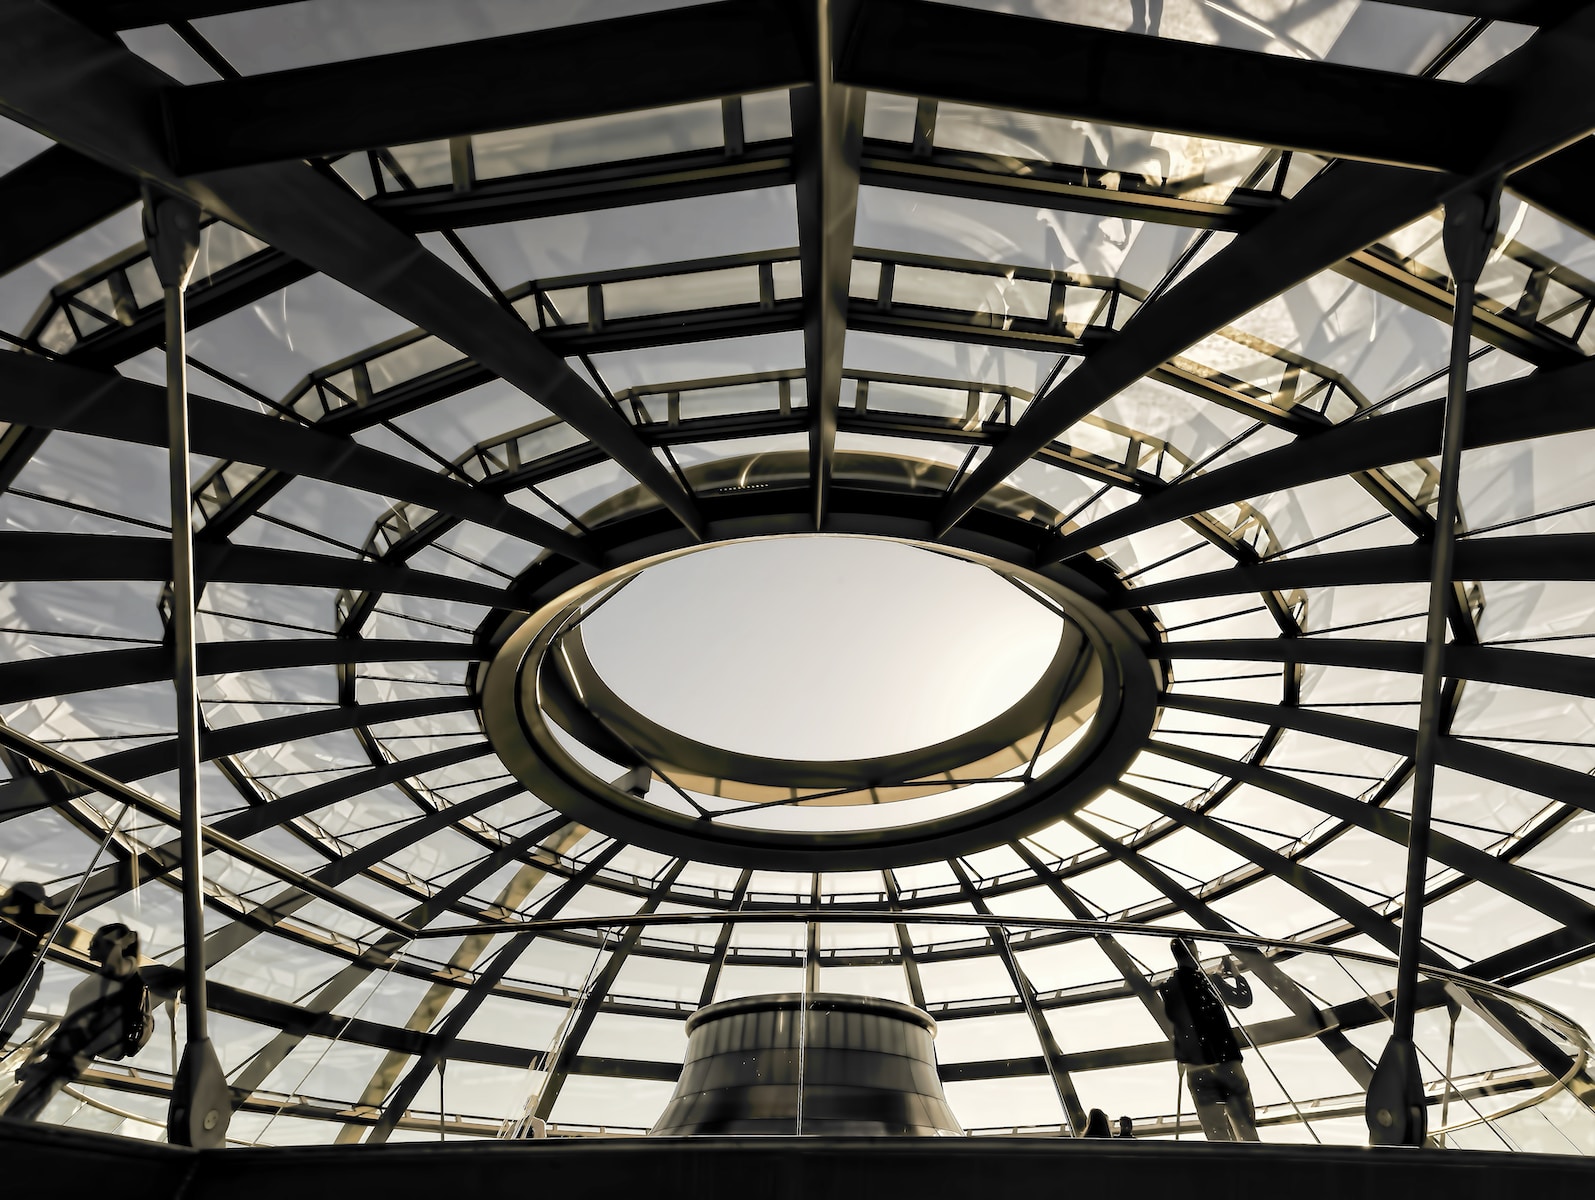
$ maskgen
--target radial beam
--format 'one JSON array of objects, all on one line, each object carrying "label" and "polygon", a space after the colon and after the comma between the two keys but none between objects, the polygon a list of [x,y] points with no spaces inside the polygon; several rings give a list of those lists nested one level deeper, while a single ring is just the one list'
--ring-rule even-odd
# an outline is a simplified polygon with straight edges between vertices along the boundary
[{"label": "radial beam", "polygon": [[[543,1121],[548,1119],[578,1058],[581,1045],[590,1031],[621,971],[646,931],[646,927],[634,925],[628,929],[611,952],[603,967],[575,1004],[559,1044],[558,1053],[544,1065],[547,1077],[539,1093],[531,1115]],[[668,867],[638,913],[643,914],[655,912],[668,897],[670,889],[689,862],[685,859],[676,859]]]},{"label": "radial beam", "polygon": [[[1396,463],[1434,456],[1439,452],[1445,402],[1436,399],[1390,413],[1347,421],[1315,434],[1176,483],[1156,495],[1068,534],[1044,552],[1049,560],[1066,559],[1117,538],[1241,500]],[[1546,371],[1474,389],[1468,395],[1469,419],[1461,437],[1464,450],[1595,429],[1595,410],[1582,402],[1595,384],[1595,360],[1553,371]]]},{"label": "radial beam", "polygon": [[[504,589],[458,577],[363,559],[280,548],[202,542],[195,545],[196,571],[207,582],[341,589],[432,598],[495,608],[513,602]],[[170,577],[164,541],[154,537],[111,534],[2,531],[0,537],[0,576],[9,581],[165,580]]]},{"label": "radial beam", "polygon": [[[140,28],[156,24],[185,20],[195,20],[259,9],[268,11],[283,0],[57,0],[58,7],[94,28],[106,31]],[[1399,6],[1475,17],[1480,19],[1509,21],[1530,24],[1548,24],[1562,19],[1582,0],[1388,0]]]},{"label": "radial beam", "polygon": [[[1291,287],[1433,210],[1459,185],[1456,177],[1358,162],[1342,162],[1312,179],[1297,195],[1138,312],[1123,333],[1031,406],[1013,431],[943,504],[938,524],[944,532],[1040,448],[1149,371]],[[1595,123],[1595,93],[1587,87],[1589,39],[1595,38],[1595,8],[1586,8],[1554,30],[1542,32],[1468,85],[1500,91],[1507,118],[1499,132],[1487,132],[1469,175],[1482,178],[1524,167],[1584,135]]]},{"label": "radial beam", "polygon": [[[1184,600],[1257,591],[1412,582],[1425,580],[1429,566],[1428,547],[1422,543],[1279,558],[1255,564],[1242,564],[1127,590],[1115,605],[1120,608],[1151,606]],[[1578,533],[1464,538],[1456,546],[1456,577],[1463,580],[1595,581],[1595,534]]]},{"label": "radial beam", "polygon": [[[277,638],[201,643],[197,646],[198,673],[204,676],[301,667],[401,661],[479,661],[486,652],[470,642],[320,637],[316,638]],[[162,646],[17,660],[0,664],[0,703],[15,703],[41,697],[149,683],[170,677],[170,652]]]},{"label": "radial beam", "polygon": [[[498,950],[491,962],[438,1026],[436,1039],[427,1051],[418,1057],[384,1102],[382,1115],[367,1137],[367,1142],[384,1142],[431,1074],[445,1059],[453,1042],[493,989],[508,973],[537,937],[537,933],[519,933]],[[536,919],[554,916],[589,883],[592,879],[622,848],[620,843],[612,842],[591,858],[536,909]]]},{"label": "radial beam", "polygon": [[[1348,638],[1307,637],[1167,642],[1160,651],[1170,659],[1210,660],[1317,665],[1414,674],[1424,672],[1425,646],[1422,642]],[[1445,676],[1568,695],[1595,697],[1595,676],[1587,656],[1518,649],[1453,643],[1444,648],[1441,667]]]},{"label": "radial beam", "polygon": [[441,338],[535,400],[597,444],[648,489],[696,536],[704,531],[696,503],[617,412],[531,330],[418,242],[378,216],[344,185],[300,161],[190,176],[179,175],[169,159],[158,106],[170,79],[132,53],[106,41],[41,0],[17,0],[0,7],[0,112],[100,161],[178,194]]},{"label": "radial beam", "polygon": [[[1234,953],[1277,997],[1336,1058],[1358,1084],[1365,1086],[1373,1071],[1365,1055],[1339,1029],[1328,1022],[1319,1006],[1292,977],[1263,954],[1241,944],[1233,944]],[[1168,873],[1116,838],[1075,814],[1064,817],[1066,821],[1095,842],[1115,860],[1125,865],[1198,923],[1203,936],[1222,942],[1225,934],[1236,932],[1234,925],[1202,898],[1189,891]]]},{"label": "radial beam", "polygon": [[[1216,697],[1167,692],[1162,699],[1165,708],[1201,712],[1267,726],[1278,726],[1411,758],[1415,747],[1415,732],[1411,729],[1315,709],[1307,709]],[[1438,764],[1511,787],[1523,789],[1589,811],[1595,811],[1595,779],[1583,771],[1544,760],[1511,753],[1456,737],[1443,737],[1438,748]]]},{"label": "radial beam", "polygon": [[[1135,959],[1111,933],[1102,933],[1095,938],[1096,943],[1120,974],[1129,990],[1135,995],[1149,1015],[1168,1036],[1172,1037],[1172,1027],[1165,1009],[1155,990]],[[1011,843],[1011,847],[1031,870],[1038,881],[1049,889],[1067,908],[1071,917],[1080,920],[1096,920],[1097,916],[1059,874],[1049,869],[1046,865],[1022,839]]]},{"label": "radial beam", "polygon": [[[340,706],[200,732],[199,751],[201,761],[211,761],[289,742],[319,737],[360,726],[406,721],[474,710],[475,697],[462,694],[365,705]],[[135,747],[89,760],[87,766],[128,784],[176,769],[178,745],[173,739]],[[27,775],[0,783],[0,821],[33,808],[58,802],[41,789],[37,775]]]},{"label": "radial beam", "polygon": [[[406,460],[361,445],[349,437],[331,434],[199,396],[190,396],[191,448],[197,454],[237,461],[415,503],[493,528],[593,565],[596,552],[571,535],[494,495]],[[166,446],[167,438],[162,414],[163,390],[151,384],[20,354],[0,355],[0,419],[40,429],[62,430],[145,445]]]},{"label": "radial beam", "polygon": [[781,0],[720,1],[262,74],[165,90],[162,96],[175,168],[186,175],[267,162],[333,156],[349,152],[682,104],[798,85],[814,77],[801,52],[795,17],[801,6]]},{"label": "radial beam", "polygon": [[[1374,805],[1268,767],[1239,761],[1176,743],[1155,742],[1149,749],[1159,756],[1249,784],[1319,812],[1331,818],[1405,846],[1409,835],[1407,817],[1389,808]],[[1432,832],[1430,851],[1433,860],[1536,910],[1595,942],[1595,906],[1553,883],[1473,845],[1439,831]]]},{"label": "radial beam", "polygon": [[803,302],[805,376],[811,423],[809,437],[815,530],[823,529],[827,511],[840,398],[859,185],[859,164],[865,105],[864,91],[837,83],[831,76],[832,41],[846,44],[854,13],[853,0],[815,0],[813,7],[815,49],[814,83],[791,92],[795,176]]},{"label": "radial beam", "polygon": [[[1042,1050],[1046,1067],[1073,1135],[1082,1138],[1086,1131],[1087,1115],[1072,1077],[1065,1064],[1062,1049],[1037,1002],[1036,991],[1018,961],[1010,944],[1006,927],[995,921],[986,931],[1031,1024],[1033,1032]],[[960,860],[952,859],[948,863],[956,877],[965,900],[977,913],[990,916],[991,911]]]},{"label": "radial beam", "polygon": [[[837,63],[838,78],[859,87],[1063,118],[1310,152],[1323,156],[1458,171],[1473,167],[1479,131],[1493,129],[1501,118],[1494,96],[1468,85],[1051,20],[919,0],[868,0],[856,33]],[[1157,153],[1146,138],[1132,140],[1133,149],[1149,159]],[[1111,129],[1104,136],[1123,141],[1125,134]]]},{"label": "radial beam", "polygon": [[59,144],[51,147],[0,176],[0,228],[7,232],[0,245],[0,276],[16,269],[134,203],[140,194],[137,180]]},{"label": "radial beam", "polygon": [[[338,972],[301,1005],[302,1012],[325,1018],[377,970],[394,968],[407,945],[407,938],[386,936],[373,943],[358,958]],[[453,904],[491,877],[508,859],[493,853],[468,868],[409,914],[419,929],[448,912]],[[260,1086],[313,1028],[308,1021],[291,1024],[282,1022],[282,1031],[248,1061],[232,1081],[235,1088],[251,1091]],[[517,853],[528,846],[552,843],[556,850],[567,848],[577,827],[565,823],[551,829],[542,825],[503,849]],[[516,908],[543,874],[539,867],[525,867],[497,894],[499,903]],[[401,1063],[424,1048],[432,1036],[425,1032],[429,1019],[420,1028],[396,1031],[408,1036],[409,1044],[386,1042],[391,1061]],[[465,937],[451,958],[451,966],[458,964],[468,971],[491,941],[491,935],[473,935]],[[440,1012],[456,985],[435,981],[427,990],[421,1004]],[[214,947],[218,955],[226,950],[225,944]],[[380,1103],[381,1092],[370,1103]]]},{"label": "radial beam", "polygon": [[1595,177],[1595,138],[1587,137],[1568,146],[1557,153],[1514,174],[1508,182],[1511,189],[1532,203],[1580,230],[1587,236],[1595,238],[1595,198],[1591,194],[1587,181]]}]

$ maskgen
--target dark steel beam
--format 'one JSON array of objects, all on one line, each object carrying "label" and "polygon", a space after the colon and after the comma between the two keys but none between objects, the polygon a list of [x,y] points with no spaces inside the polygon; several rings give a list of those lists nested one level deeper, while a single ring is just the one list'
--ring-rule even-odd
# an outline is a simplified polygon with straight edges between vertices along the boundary
[{"label": "dark steel beam", "polygon": [[[138,28],[171,21],[194,20],[257,9],[268,10],[286,0],[57,0],[58,7],[92,27],[108,31]],[[1399,6],[1476,17],[1482,19],[1510,21],[1529,24],[1547,24],[1562,20],[1580,0],[1389,0]]]},{"label": "dark steel beam", "polygon": [[[1302,1033],[1314,1033],[1360,1086],[1365,1086],[1373,1071],[1367,1057],[1339,1029],[1328,1024],[1318,1004],[1288,974],[1261,953],[1239,944],[1231,946],[1239,959],[1267,986],[1304,1026]],[[1162,869],[1076,813],[1064,819],[1165,896],[1217,940],[1236,932],[1235,926],[1204,899],[1195,895]]]},{"label": "dark steel beam", "polygon": [[[247,753],[265,747],[324,736],[356,727],[417,720],[429,717],[474,710],[475,698],[464,694],[324,709],[204,731],[200,734],[199,749],[202,762]],[[144,745],[89,760],[88,764],[106,775],[129,784],[176,768],[176,743],[170,740]],[[22,808],[28,797],[38,798],[39,792],[33,776],[0,783],[0,820]]]},{"label": "dark steel beam", "polygon": [[[1084,1137],[1087,1115],[1072,1077],[1065,1065],[1063,1051],[1037,1002],[1036,991],[1014,955],[1005,927],[994,923],[986,932],[1022,1004],[1035,1036],[1042,1049],[1046,1070],[1053,1084],[1067,1122],[1075,1137]],[[962,862],[955,858],[948,862],[959,883],[964,900],[978,913],[991,916],[991,910],[972,881]]]},{"label": "dark steel beam", "polygon": [[[1284,881],[1387,950],[1394,953],[1400,940],[1400,928],[1389,918],[1381,915],[1303,862],[1282,855],[1211,815],[1194,811],[1122,780],[1116,789],[1167,819],[1198,833],[1262,868],[1269,875]],[[1431,954],[1433,961],[1442,966],[1452,965]]]},{"label": "dark steel beam", "polygon": [[[1282,558],[1127,589],[1117,607],[1151,606],[1182,600],[1257,591],[1412,582],[1427,578],[1428,546],[1418,543]],[[1543,534],[1459,539],[1456,549],[1456,578],[1463,580],[1595,581],[1595,534]]]},{"label": "dark steel beam", "polygon": [[374,214],[348,189],[302,161],[235,169],[202,176],[181,176],[170,163],[157,107],[170,79],[132,53],[110,44],[40,0],[19,0],[0,9],[0,76],[7,80],[0,111],[103,162],[180,195],[436,335],[564,419],[603,449],[660,499],[685,526],[701,537],[703,523],[693,500],[614,409],[526,326],[414,239]]},{"label": "dark steel beam", "polygon": [[[178,825],[179,813],[167,805],[119,781],[110,778],[48,745],[0,724],[0,747],[28,758],[60,777],[88,787],[172,827]],[[217,822],[203,831],[204,841],[213,850],[219,850],[249,865],[300,887],[316,896],[366,918],[382,928],[407,934],[414,932],[386,914],[277,862],[233,837]],[[169,845],[156,852],[167,855],[175,866],[177,859],[175,847]]]},{"label": "dark steel beam", "polygon": [[[300,667],[402,661],[479,661],[487,652],[470,642],[414,641],[399,639],[326,638],[298,639],[264,638],[252,641],[203,643],[198,646],[198,673],[210,675]],[[0,664],[0,702],[15,703],[40,697],[148,683],[170,677],[171,657],[168,647],[152,647],[55,656]]]},{"label": "dark steel beam", "polygon": [[803,300],[803,321],[814,525],[817,531],[825,528],[841,388],[859,184],[859,165],[865,104],[865,92],[835,82],[831,76],[833,42],[846,44],[855,8],[851,0],[818,0],[808,9],[816,58],[811,67],[814,84],[791,91],[795,181]]},{"label": "dark steel beam", "polygon": [[[1128,534],[1244,499],[1438,453],[1444,402],[1437,399],[1384,415],[1348,421],[1292,443],[1176,483],[1160,493],[1065,536],[1048,552],[1049,559],[1064,559]],[[1595,410],[1582,403],[1595,381],[1595,360],[1473,389],[1469,394],[1469,417],[1463,436],[1464,449],[1474,449],[1595,428]]]},{"label": "dark steel beam", "polygon": [[[190,398],[192,448],[195,453],[249,463],[416,503],[494,528],[591,564],[595,553],[578,539],[495,496],[407,461],[358,444],[350,437],[333,435],[194,395]],[[40,429],[61,430],[152,446],[165,446],[164,390],[154,385],[20,354],[0,355],[0,419]]]},{"label": "dark steel beam", "polygon": [[[1170,641],[1160,648],[1168,659],[1196,659],[1320,665],[1414,674],[1423,673],[1424,643],[1373,639],[1304,637],[1297,638]],[[1450,644],[1445,647],[1442,672],[1449,677],[1569,695],[1595,697],[1595,676],[1587,656],[1486,645]]]},{"label": "dark steel beam", "polygon": [[[197,576],[206,583],[232,583],[358,590],[433,598],[489,607],[511,603],[505,590],[471,580],[379,562],[288,549],[201,542],[195,546]],[[165,544],[159,538],[110,534],[2,531],[0,537],[0,575],[10,581],[165,580],[170,576]]]},{"label": "dark steel beam", "polygon": [[[1157,755],[1249,784],[1404,846],[1408,840],[1409,824],[1407,817],[1386,807],[1373,805],[1270,767],[1233,760],[1220,755],[1161,740],[1150,747]],[[1595,906],[1552,882],[1464,841],[1437,830],[1431,833],[1430,853],[1433,860],[1532,908],[1595,941]]]},{"label": "dark steel beam", "polygon": [[[604,966],[576,1002],[555,1056],[544,1063],[547,1075],[532,1115],[544,1121],[549,1117],[569,1075],[574,1071],[582,1042],[588,1034],[619,974],[645,933],[645,927],[631,926],[616,944]],[[670,865],[638,913],[653,913],[667,898],[669,889],[688,863],[687,859],[676,859]]]},{"label": "dark steel beam", "polygon": [[[1165,1009],[1150,981],[1130,954],[1113,934],[1103,933],[1094,940],[1151,1017],[1167,1035],[1172,1035],[1172,1028]],[[1011,842],[1011,847],[1032,871],[1038,880],[1064,904],[1073,918],[1080,920],[1094,920],[1098,917],[1070,886],[1044,863],[1024,841]]]},{"label": "dark steel beam", "polygon": [[273,161],[333,156],[359,150],[566,121],[796,86],[814,78],[801,50],[806,34],[795,19],[803,6],[775,0],[721,1],[264,74],[164,90],[161,96],[175,170],[190,175]]},{"label": "dark steel beam", "polygon": [[[1268,726],[1274,725],[1411,757],[1415,746],[1414,730],[1325,711],[1177,693],[1165,693],[1162,702],[1166,708],[1203,712]],[[1582,771],[1452,737],[1440,738],[1438,764],[1591,811],[1595,811],[1595,779]]]},{"label": "dark steel beam", "polygon": [[1445,170],[1472,168],[1480,130],[1493,130],[1501,118],[1495,96],[1467,85],[1131,33],[919,0],[869,0],[853,37],[837,60],[837,79],[861,88],[1315,153],[1320,155]]},{"label": "dark steel beam", "polygon": [[[371,944],[359,957],[328,980],[301,1006],[303,1012],[328,1020],[333,1009],[367,979],[374,969],[396,969],[397,957],[407,945],[406,939],[385,937]],[[250,1090],[257,1089],[311,1030],[303,1020],[291,1023],[275,1022],[282,1031],[253,1056],[233,1080],[234,1086]],[[489,855],[413,910],[411,914],[426,923],[436,920],[454,903],[493,874],[503,862],[498,855]],[[393,1030],[395,1037],[384,1046],[399,1063],[428,1044],[434,1035],[422,1029]],[[542,825],[504,849],[517,852],[529,845],[552,841],[557,846],[563,845],[575,827],[566,823],[550,831]],[[499,893],[499,901],[517,905],[540,874],[528,866]],[[470,967],[490,942],[490,937],[467,937],[449,961]],[[434,979],[421,1005],[433,1002],[439,1007],[455,985]],[[456,1053],[463,1057],[470,1051],[456,1042]],[[523,1063],[529,1066],[533,1059],[531,1052],[523,1052]]]},{"label": "dark steel beam", "polygon": [[[728,921],[717,936],[700,993],[699,1006],[705,1006],[713,1002],[719,978],[728,955],[731,938],[735,930],[734,925]],[[751,868],[745,868],[740,874],[727,906],[733,912],[741,908],[746,898],[752,874]]]},{"label": "dark steel beam", "polygon": [[7,232],[0,244],[0,277],[27,263],[137,201],[139,194],[138,180],[57,144],[0,176],[0,228]]},{"label": "dark steel beam", "polygon": [[[1051,439],[1149,371],[1264,302],[1434,209],[1460,184],[1458,178],[1359,162],[1342,162],[1311,180],[1292,200],[1224,248],[1139,312],[1120,336],[1033,404],[1009,437],[986,457],[944,504],[938,526],[949,529],[990,490]],[[1486,134],[1469,175],[1480,178],[1524,167],[1584,135],[1595,122],[1595,96],[1587,87],[1587,40],[1595,29],[1595,9],[1584,9],[1553,31],[1543,32],[1483,73],[1472,87],[1496,89],[1512,99],[1502,105],[1509,115],[1500,132]]]},{"label": "dark steel beam", "polygon": [[1508,182],[1511,190],[1590,237],[1595,237],[1595,197],[1591,196],[1588,180],[1595,177],[1595,138],[1586,137],[1566,147],[1557,153],[1514,174]]},{"label": "dark steel beam", "polygon": [[[493,986],[503,979],[536,938],[537,933],[520,933],[499,949],[474,986],[461,997],[437,1028],[435,1041],[418,1057],[384,1102],[382,1115],[367,1137],[367,1142],[385,1142],[396,1124],[432,1072],[448,1055],[461,1030],[489,994]],[[537,919],[555,916],[622,848],[620,843],[612,842],[589,860],[537,908]]]}]

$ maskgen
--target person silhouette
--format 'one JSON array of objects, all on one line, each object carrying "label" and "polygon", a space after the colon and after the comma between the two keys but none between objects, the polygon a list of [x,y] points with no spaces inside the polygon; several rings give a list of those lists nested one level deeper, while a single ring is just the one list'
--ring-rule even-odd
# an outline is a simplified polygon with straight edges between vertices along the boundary
[{"label": "person silhouette", "polygon": [[23,1022],[40,986],[42,969],[34,969],[34,961],[45,938],[50,934],[58,914],[50,908],[43,886],[35,882],[25,881],[12,885],[0,899],[0,1022],[0,1045],[7,1044]]},{"label": "person silhouette", "polygon": [[1206,1138],[1211,1141],[1258,1141],[1250,1086],[1242,1062],[1242,1056],[1222,1002],[1187,942],[1176,938],[1170,943],[1177,968],[1166,982],[1158,988],[1171,1031],[1175,1058],[1183,1074]]},{"label": "person silhouette", "polygon": [[18,1073],[18,1089],[4,1115],[8,1120],[35,1121],[52,1098],[83,1075],[96,1058],[116,1060],[135,1053],[147,1042],[152,1032],[150,993],[138,970],[139,936],[125,925],[116,922],[102,927],[92,937],[89,955],[99,966],[98,972],[79,983],[70,994],[65,1018]]},{"label": "person silhouette", "polygon": [[1133,1119],[1126,1115],[1122,1115],[1117,1119],[1118,1131],[1114,1136],[1120,1139],[1135,1140]]},{"label": "person silhouette", "polygon": [[1089,1110],[1087,1123],[1083,1135],[1087,1138],[1111,1138],[1111,1132],[1108,1118],[1104,1110],[1096,1107]]}]

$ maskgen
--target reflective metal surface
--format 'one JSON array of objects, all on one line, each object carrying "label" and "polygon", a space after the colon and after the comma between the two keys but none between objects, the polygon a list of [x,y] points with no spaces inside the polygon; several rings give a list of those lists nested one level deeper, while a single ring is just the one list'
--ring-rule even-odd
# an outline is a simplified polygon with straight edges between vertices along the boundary
[{"label": "reflective metal surface", "polygon": [[912,1006],[877,998],[819,993],[752,996],[725,1001],[699,1010],[687,1022],[689,1041],[685,1064],[674,1095],[651,1132],[656,1135],[734,1134],[959,1135],[963,1132],[944,1097],[933,1051],[935,1023],[926,1012]]}]

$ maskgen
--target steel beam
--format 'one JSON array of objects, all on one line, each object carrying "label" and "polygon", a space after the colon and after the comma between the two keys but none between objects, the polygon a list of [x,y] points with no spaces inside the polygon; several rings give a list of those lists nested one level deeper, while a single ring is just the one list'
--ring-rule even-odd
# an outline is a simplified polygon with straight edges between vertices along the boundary
[{"label": "steel beam", "polygon": [[574,24],[164,90],[161,96],[175,170],[186,176],[274,161],[336,156],[347,152],[602,116],[797,86],[814,78],[800,50],[806,31],[797,27],[798,6],[777,0],[721,0],[710,3]]},{"label": "steel beam", "polygon": [[[1315,810],[1335,820],[1373,833],[1401,846],[1407,843],[1409,822],[1405,816],[1386,807],[1376,806],[1270,767],[1233,760],[1221,755],[1170,742],[1156,742],[1149,748],[1157,755],[1249,784]],[[1549,881],[1469,843],[1436,830],[1431,835],[1430,852],[1433,860],[1540,912],[1595,942],[1595,906]]]},{"label": "steel beam", "polygon": [[703,530],[695,502],[615,411],[532,331],[420,244],[371,212],[357,196],[304,162],[292,162],[183,177],[170,162],[157,108],[170,79],[127,50],[104,40],[41,0],[19,0],[0,9],[0,76],[7,81],[0,112],[98,160],[182,196],[443,339],[537,401],[603,448],[698,536]]},{"label": "steel beam", "polygon": [[[546,1079],[538,1096],[532,1115],[542,1120],[548,1119],[568,1077],[575,1068],[581,1045],[603,1007],[604,1001],[629,957],[635,950],[645,930],[642,926],[632,926],[616,944],[604,966],[577,1002],[560,1042],[558,1054],[545,1063]],[[670,865],[638,913],[653,913],[668,897],[668,891],[687,864],[686,859],[676,859]]]},{"label": "steel beam", "polygon": [[[1172,484],[1163,492],[1064,536],[1047,553],[1048,559],[1061,560],[1129,534],[1241,500],[1388,465],[1438,455],[1445,402],[1436,399],[1390,413],[1347,421],[1297,441]],[[1595,428],[1595,413],[1581,402],[1595,383],[1595,360],[1473,389],[1468,396],[1469,419],[1461,437],[1463,449],[1476,449]]]},{"label": "steel beam", "polygon": [[[360,445],[351,438],[327,433],[194,395],[190,399],[191,442],[194,453],[238,461],[408,501],[474,521],[592,565],[596,553],[578,539],[498,497],[395,456]],[[19,354],[0,355],[0,419],[41,429],[61,430],[152,446],[166,446],[161,388],[135,380]]]},{"label": "steel beam", "polygon": [[1480,130],[1493,130],[1500,122],[1500,106],[1488,90],[1430,79],[1108,29],[918,0],[871,0],[836,65],[838,79],[858,87],[1056,117],[1302,151],[1330,157],[1458,171],[1472,168]]},{"label": "steel beam", "polygon": [[[1301,988],[1297,982],[1265,956],[1237,943],[1231,949],[1305,1026],[1303,1033],[1311,1032],[1336,1058],[1358,1084],[1365,1087],[1373,1071],[1365,1055],[1338,1028],[1327,1024],[1318,1005]],[[1236,928],[1201,897],[1197,897],[1166,872],[1111,835],[1076,814],[1064,819],[1151,885],[1195,921],[1209,938],[1221,941]]]},{"label": "steel beam", "polygon": [[[1310,636],[1295,638],[1166,642],[1160,651],[1169,659],[1217,660],[1329,666],[1422,675],[1426,656],[1423,642]],[[1486,645],[1451,644],[1444,648],[1441,670],[1445,676],[1568,695],[1595,697],[1595,678],[1587,656]]]},{"label": "steel beam", "polygon": [[[300,667],[399,661],[480,661],[488,652],[470,642],[325,637],[304,639],[263,638],[244,641],[201,643],[197,646],[198,674],[209,675]],[[170,677],[171,654],[163,647],[142,648],[19,660],[0,664],[0,703],[14,703],[40,697],[148,683]]]},{"label": "steel beam", "polygon": [[7,234],[0,246],[0,276],[26,264],[63,242],[78,235],[138,200],[140,187],[135,179],[58,144],[0,176],[0,226]]},{"label": "steel beam", "polygon": [[794,89],[791,94],[795,178],[803,301],[803,321],[814,525],[817,531],[825,527],[840,398],[859,185],[859,166],[865,103],[864,91],[837,83],[831,75],[833,41],[846,44],[856,8],[852,0],[815,0],[811,11],[816,54],[810,86]]},{"label": "steel beam", "polygon": [[[109,31],[139,28],[160,23],[199,19],[257,9],[268,11],[277,0],[58,0],[58,7],[94,28]],[[1510,21],[1531,24],[1548,24],[1563,19],[1580,0],[1390,0],[1399,6],[1470,16],[1481,19]]]},{"label": "steel beam", "polygon": [[[495,984],[503,979],[539,935],[521,932],[500,948],[473,988],[460,998],[438,1027],[435,1041],[415,1061],[386,1099],[381,1116],[366,1138],[366,1142],[384,1142],[434,1069],[444,1061],[460,1031],[478,1009]],[[538,919],[556,915],[622,848],[620,843],[610,842],[538,907]]]},{"label": "steel beam", "polygon": [[[1070,1073],[1063,1064],[1063,1052],[1037,1003],[1035,990],[1015,957],[1005,928],[998,922],[986,929],[993,948],[1001,960],[1041,1047],[1046,1070],[1053,1084],[1065,1117],[1074,1137],[1084,1137],[1088,1116]],[[991,911],[961,862],[955,858],[948,863],[958,881],[965,901],[978,913],[990,916]]]},{"label": "steel beam", "polygon": [[[1428,545],[1411,544],[1281,558],[1249,565],[1244,564],[1126,590],[1117,603],[1118,608],[1147,607],[1183,600],[1258,591],[1413,582],[1425,580],[1429,567]],[[1595,581],[1595,534],[1574,533],[1461,538],[1456,545],[1456,578],[1463,580]]]},{"label": "steel beam", "polygon": [[[1168,692],[1163,697],[1164,708],[1202,712],[1267,726],[1273,725],[1372,748],[1411,758],[1415,747],[1415,732],[1411,729],[1325,711]],[[1595,778],[1580,770],[1452,737],[1442,738],[1436,755],[1439,765],[1521,789],[1586,810],[1595,811]]]},{"label": "steel beam", "polygon": [[[1021,422],[945,502],[937,525],[944,531],[959,520],[990,490],[1050,440],[1149,371],[1273,297],[1431,211],[1459,186],[1456,177],[1359,162],[1342,162],[1311,180],[1292,200],[1225,247],[1140,311],[1119,337],[1031,405]],[[1586,86],[1588,39],[1595,36],[1595,9],[1585,8],[1554,30],[1543,31],[1469,85],[1497,90],[1516,99],[1503,107],[1509,114],[1500,131],[1487,133],[1467,175],[1482,179],[1525,167],[1583,136],[1595,123],[1595,97]]]}]

